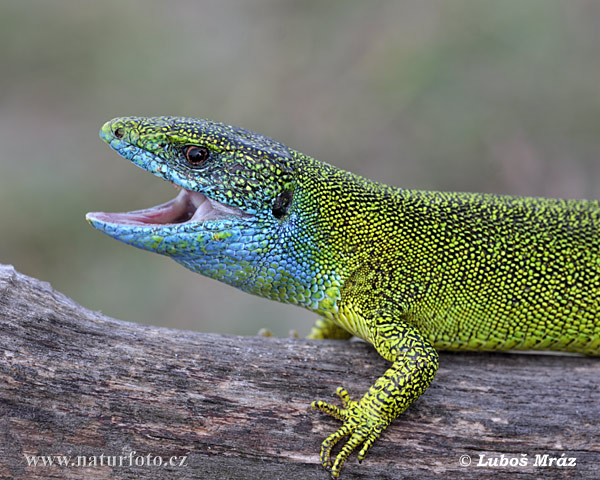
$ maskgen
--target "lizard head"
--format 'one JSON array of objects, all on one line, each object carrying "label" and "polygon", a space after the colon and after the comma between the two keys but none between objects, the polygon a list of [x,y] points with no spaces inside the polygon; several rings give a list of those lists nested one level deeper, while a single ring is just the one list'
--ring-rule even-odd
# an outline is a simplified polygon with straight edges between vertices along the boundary
[{"label": "lizard head", "polygon": [[252,292],[286,301],[297,303],[293,290],[286,289],[291,298],[282,299],[271,284],[290,284],[280,277],[297,275],[292,265],[273,274],[267,274],[273,262],[285,263],[287,243],[294,234],[295,225],[292,217],[294,190],[294,155],[287,147],[264,136],[242,129],[211,121],[177,117],[122,117],[106,122],[100,132],[101,138],[122,156],[136,165],[173,184],[181,190],[174,199],[164,204],[142,210],[122,213],[88,213],[87,218],[91,225],[108,235],[127,244],[169,256],[192,270]]}]

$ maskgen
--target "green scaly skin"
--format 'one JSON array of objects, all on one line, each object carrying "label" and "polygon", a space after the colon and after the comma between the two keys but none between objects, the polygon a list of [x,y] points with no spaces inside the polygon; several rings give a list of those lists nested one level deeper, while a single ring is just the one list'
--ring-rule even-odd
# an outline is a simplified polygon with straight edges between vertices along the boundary
[{"label": "green scaly skin", "polygon": [[[131,162],[183,188],[176,201],[146,210],[119,214],[87,214],[91,224],[110,236],[137,247],[164,254],[195,271],[260,296],[306,307],[320,316],[309,338],[348,338],[354,334],[372,344],[392,365],[358,401],[352,401],[344,388],[337,389],[343,408],[318,400],[312,406],[341,420],[344,425],[322,442],[321,461],[336,479],[350,453],[358,448],[360,461],[385,428],[427,389],[439,365],[436,349],[467,350],[553,350],[600,355],[600,207],[599,202],[405,190],[386,186],[327,165],[258,134],[212,121],[177,117],[117,118],[103,125],[100,137]],[[346,435],[346,442],[331,462],[331,449]]]}]

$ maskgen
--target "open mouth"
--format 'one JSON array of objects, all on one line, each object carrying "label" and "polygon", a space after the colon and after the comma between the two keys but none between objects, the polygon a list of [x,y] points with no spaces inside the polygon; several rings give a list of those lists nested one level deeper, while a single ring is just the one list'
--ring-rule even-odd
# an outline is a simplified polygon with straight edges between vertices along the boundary
[{"label": "open mouth", "polygon": [[163,225],[193,223],[235,217],[248,217],[252,216],[235,207],[225,205],[198,192],[182,189],[174,199],[166,203],[146,209],[129,212],[113,213],[96,212],[87,214],[87,218],[105,223],[111,223],[131,225]]}]

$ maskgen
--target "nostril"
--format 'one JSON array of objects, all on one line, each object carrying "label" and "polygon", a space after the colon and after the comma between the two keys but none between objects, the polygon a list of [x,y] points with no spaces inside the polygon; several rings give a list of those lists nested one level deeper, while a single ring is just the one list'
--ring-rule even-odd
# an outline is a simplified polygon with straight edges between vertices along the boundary
[{"label": "nostril", "polygon": [[123,128],[119,127],[114,130],[114,133],[115,137],[119,138],[119,139],[123,138],[124,134],[125,133]]}]

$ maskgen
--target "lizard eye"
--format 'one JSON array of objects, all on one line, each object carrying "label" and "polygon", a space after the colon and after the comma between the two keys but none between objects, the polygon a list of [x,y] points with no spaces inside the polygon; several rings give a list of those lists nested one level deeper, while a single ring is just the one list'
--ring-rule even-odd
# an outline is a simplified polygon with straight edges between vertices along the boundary
[{"label": "lizard eye", "polygon": [[119,139],[123,138],[124,134],[124,129],[120,127],[116,129],[115,129],[114,133],[115,137],[119,138]]},{"label": "lizard eye", "polygon": [[207,148],[203,147],[195,146],[189,146],[185,148],[184,153],[187,161],[189,165],[194,166],[198,166],[207,160],[209,156],[209,152]]}]

